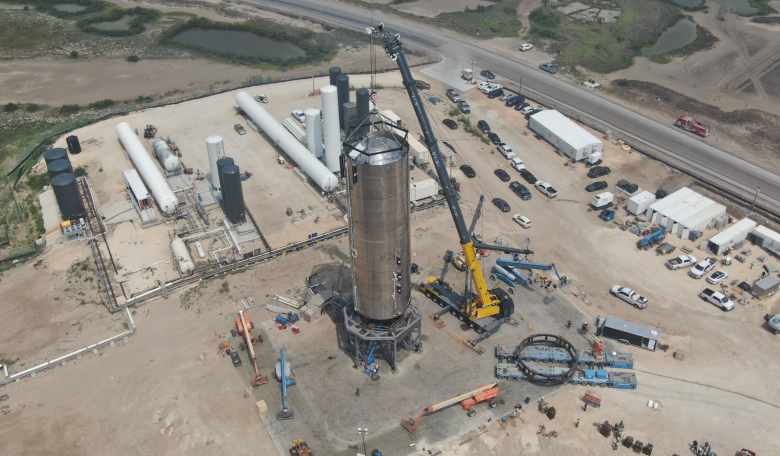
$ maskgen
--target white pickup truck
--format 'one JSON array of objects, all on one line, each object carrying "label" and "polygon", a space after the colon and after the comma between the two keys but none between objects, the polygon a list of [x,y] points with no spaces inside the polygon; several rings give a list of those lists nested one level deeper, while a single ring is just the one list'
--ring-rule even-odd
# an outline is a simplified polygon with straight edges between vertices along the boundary
[{"label": "white pickup truck", "polygon": [[635,307],[639,309],[645,309],[648,305],[648,299],[641,296],[640,294],[629,288],[618,285],[615,285],[610,291],[611,294],[627,302]]},{"label": "white pickup truck", "polygon": [[515,153],[511,147],[505,143],[500,143],[497,147],[499,152],[507,159],[512,159],[516,157]]},{"label": "white pickup truck", "polygon": [[724,293],[718,292],[708,288],[698,295],[705,301],[717,306],[724,311],[729,311],[734,309],[734,304]]},{"label": "white pickup truck", "polygon": [[687,267],[694,265],[697,261],[696,257],[689,255],[681,255],[673,259],[671,259],[666,263],[666,267],[671,270],[675,270]]},{"label": "white pickup truck", "polygon": [[689,276],[698,279],[702,278],[706,274],[712,270],[718,264],[717,260],[712,258],[708,258],[703,260],[694,266],[688,273]]}]

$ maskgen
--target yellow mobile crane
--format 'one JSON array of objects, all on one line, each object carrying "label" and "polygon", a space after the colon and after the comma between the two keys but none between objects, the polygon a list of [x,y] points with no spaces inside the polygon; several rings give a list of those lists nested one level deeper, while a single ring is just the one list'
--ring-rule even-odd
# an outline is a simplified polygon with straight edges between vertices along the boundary
[{"label": "yellow mobile crane", "polygon": [[[495,333],[514,311],[514,303],[507,293],[499,288],[489,289],[477,258],[477,249],[496,250],[511,254],[530,255],[533,251],[483,244],[475,241],[473,233],[481,208],[483,197],[480,201],[470,229],[467,228],[458,201],[458,196],[452,185],[445,163],[423,105],[422,100],[404,53],[399,34],[393,34],[384,30],[384,24],[380,24],[376,27],[368,27],[367,32],[379,38],[384,44],[385,51],[397,64],[422,131],[426,145],[428,148],[446,200],[456,227],[464,257],[475,292],[471,292],[468,286],[463,294],[457,293],[445,282],[433,276],[420,284],[421,291],[444,308],[433,318],[437,318],[448,312],[460,319],[482,335],[470,343],[474,345]],[[494,321],[487,323],[478,320],[491,316],[495,317]]]}]

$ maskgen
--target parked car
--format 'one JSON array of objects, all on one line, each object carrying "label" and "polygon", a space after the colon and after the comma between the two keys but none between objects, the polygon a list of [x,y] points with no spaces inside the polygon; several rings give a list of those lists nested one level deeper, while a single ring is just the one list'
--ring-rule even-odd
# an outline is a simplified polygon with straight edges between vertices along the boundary
[{"label": "parked car", "polygon": [[633,290],[627,287],[625,287],[618,285],[612,287],[610,292],[613,296],[617,297],[627,302],[635,307],[639,309],[645,309],[648,305],[648,299],[643,297]]},{"label": "parked car", "polygon": [[511,159],[515,158],[515,153],[512,148],[508,145],[504,143],[500,143],[497,148],[500,153],[507,159]]},{"label": "parked car", "polygon": [[234,127],[235,131],[240,135],[244,135],[246,134],[246,130],[244,128],[241,124],[235,124]]},{"label": "parked car", "polygon": [[516,104],[514,108],[517,111],[521,111],[526,108],[530,107],[530,104],[525,102],[517,104]]},{"label": "parked car", "polygon": [[529,200],[532,198],[532,194],[528,188],[517,181],[513,181],[509,186],[512,191],[523,200]]},{"label": "parked car", "polygon": [[525,97],[520,95],[519,95],[508,99],[504,104],[508,107],[512,107],[516,105],[525,101]]},{"label": "parked car", "polygon": [[446,92],[447,96],[451,101],[456,103],[461,100],[460,95],[453,89],[448,89]]},{"label": "parked car", "polygon": [[706,279],[708,283],[715,285],[716,285],[722,282],[729,277],[728,273],[722,270],[718,270],[712,274]]},{"label": "parked car", "polygon": [[703,300],[710,303],[715,305],[724,311],[729,311],[734,309],[734,303],[724,294],[711,289],[707,288],[699,295]]},{"label": "parked car", "polygon": [[462,165],[461,164],[460,169],[468,178],[472,178],[476,177],[476,173],[473,168],[468,165]]},{"label": "parked car", "polygon": [[505,93],[499,98],[501,102],[502,101],[506,101],[514,97],[515,95],[512,93]]},{"label": "parked car", "polygon": [[493,99],[499,97],[504,94],[504,93],[503,89],[499,88],[492,91],[488,94],[488,98]]},{"label": "parked car", "polygon": [[547,72],[551,74],[554,74],[558,72],[558,70],[553,64],[549,63],[543,63],[538,67],[542,70]]},{"label": "parked car", "polygon": [[494,132],[490,132],[489,134],[488,132],[488,137],[494,145],[501,143],[500,137],[495,133]]},{"label": "parked car", "polygon": [[696,264],[697,260],[695,256],[689,255],[681,255],[666,262],[666,267],[671,270],[675,270],[691,266]]},{"label": "parked car", "polygon": [[550,183],[545,182],[541,181],[537,181],[535,185],[536,185],[537,189],[550,198],[555,198],[558,194],[557,190],[554,189]]},{"label": "parked car", "polygon": [[293,109],[291,112],[292,117],[293,117],[301,123],[305,123],[305,116],[303,111],[299,109]]},{"label": "parked car", "polygon": [[508,203],[504,200],[500,198],[494,198],[492,201],[494,205],[498,208],[503,212],[508,212],[512,209],[511,208]]},{"label": "parked car", "polygon": [[521,112],[522,114],[527,115],[536,110],[536,109],[532,107],[530,105],[525,107],[521,110]]},{"label": "parked car", "polygon": [[708,258],[703,260],[694,266],[688,273],[688,275],[696,279],[699,279],[712,270],[718,263],[716,259],[712,258]]},{"label": "parked car", "polygon": [[502,89],[504,85],[493,83],[491,83],[482,88],[482,92],[486,94],[488,94],[493,91],[498,89]]},{"label": "parked car", "polygon": [[456,152],[453,146],[449,143],[445,141],[442,141],[443,144],[447,147],[453,152],[456,153]]},{"label": "parked car", "polygon": [[519,50],[523,52],[531,50],[533,47],[533,45],[529,43],[525,43],[520,46]]},{"label": "parked car", "polygon": [[457,122],[451,119],[444,119],[443,122],[443,124],[452,130],[456,130],[458,127],[458,126]]},{"label": "parked car", "polygon": [[522,174],[526,169],[526,168],[523,162],[520,158],[515,157],[511,159],[510,165]]},{"label": "parked car", "polygon": [[418,89],[423,90],[428,90],[431,88],[430,84],[424,81],[420,80],[415,80],[415,84]]},{"label": "parked car", "polygon": [[541,111],[541,109],[535,108],[533,110],[525,114],[526,119],[528,119],[536,113]]},{"label": "parked car", "polygon": [[235,350],[229,350],[229,349],[225,351],[230,357],[233,364],[235,368],[242,366],[242,360],[241,360],[239,355],[238,354]]},{"label": "parked car", "polygon": [[491,129],[488,123],[484,120],[480,120],[477,125],[479,130],[485,134],[490,133]]},{"label": "parked car", "polygon": [[537,180],[533,174],[531,172],[524,168],[525,169],[520,169],[519,171],[521,175],[529,184],[534,185],[536,184]]},{"label": "parked car", "polygon": [[482,76],[486,78],[487,79],[491,79],[491,80],[496,78],[496,75],[492,72],[488,70],[482,70],[480,74]]},{"label": "parked car", "polygon": [[268,97],[266,95],[262,94],[263,95],[258,95],[254,97],[255,101],[262,103],[268,103],[269,101]]},{"label": "parked car", "polygon": [[523,215],[519,214],[515,214],[513,217],[513,220],[524,228],[529,229],[532,225],[532,221],[527,217]]},{"label": "parked car", "polygon": [[466,114],[469,114],[470,112],[470,107],[468,103],[466,101],[462,100],[458,102],[458,106],[461,111]]},{"label": "parked car", "polygon": [[592,168],[588,171],[588,177],[593,178],[597,178],[605,175],[609,175],[611,173],[611,169],[609,167],[601,166],[597,166]]},{"label": "parked car", "polygon": [[772,330],[775,335],[780,335],[780,314],[774,314],[776,315],[769,314],[765,314],[764,318],[767,323],[768,327]]},{"label": "parked car", "polygon": [[609,186],[608,185],[606,181],[599,181],[589,185],[585,188],[587,192],[592,192],[601,190],[605,189]]},{"label": "parked car", "polygon": [[494,174],[499,177],[500,181],[507,182],[511,179],[508,173],[504,170],[499,168],[494,171]]}]

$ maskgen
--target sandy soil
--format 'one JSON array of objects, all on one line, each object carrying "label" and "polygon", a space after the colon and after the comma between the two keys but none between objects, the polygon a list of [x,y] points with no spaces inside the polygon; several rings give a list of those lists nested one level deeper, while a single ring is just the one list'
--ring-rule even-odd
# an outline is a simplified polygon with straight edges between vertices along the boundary
[{"label": "sandy soil", "polygon": [[404,12],[413,14],[424,17],[434,17],[442,13],[465,11],[466,7],[474,9],[478,6],[490,6],[491,2],[483,0],[417,0],[417,1],[392,5],[394,9]]}]

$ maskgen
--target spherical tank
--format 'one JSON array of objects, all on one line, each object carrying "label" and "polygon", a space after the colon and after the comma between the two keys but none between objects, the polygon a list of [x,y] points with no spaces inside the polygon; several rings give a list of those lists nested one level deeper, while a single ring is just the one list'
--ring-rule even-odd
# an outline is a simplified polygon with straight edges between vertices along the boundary
[{"label": "spherical tank", "polygon": [[162,138],[156,138],[153,142],[153,148],[157,157],[163,165],[166,171],[174,171],[178,169],[180,165],[180,161],[178,156],[170,147],[167,141]]},{"label": "spherical tank", "polygon": [[353,149],[345,149],[349,206],[349,226],[351,253],[354,303],[358,312],[365,317],[376,320],[388,320],[402,315],[408,306],[411,294],[410,270],[411,266],[409,186],[409,171],[407,149],[389,134],[371,135],[355,144]]},{"label": "spherical tank", "polygon": [[211,135],[206,140],[206,144],[211,174],[210,177],[210,181],[213,187],[220,189],[219,174],[217,165],[217,161],[225,156],[223,141],[223,137],[216,135]]},{"label": "spherical tank", "polygon": [[73,173],[73,169],[72,165],[70,161],[65,159],[60,159],[49,163],[47,166],[47,170],[50,178],[51,179],[60,174],[69,173]]},{"label": "spherical tank", "polygon": [[47,165],[52,162],[58,160],[63,159],[68,160],[68,154],[66,149],[62,148],[54,148],[48,150],[43,154],[45,162]]},{"label": "spherical tank", "polygon": [[190,275],[194,270],[194,264],[190,253],[184,241],[179,238],[177,238],[172,241],[171,246],[175,257],[177,261],[180,272],[184,275]]}]

